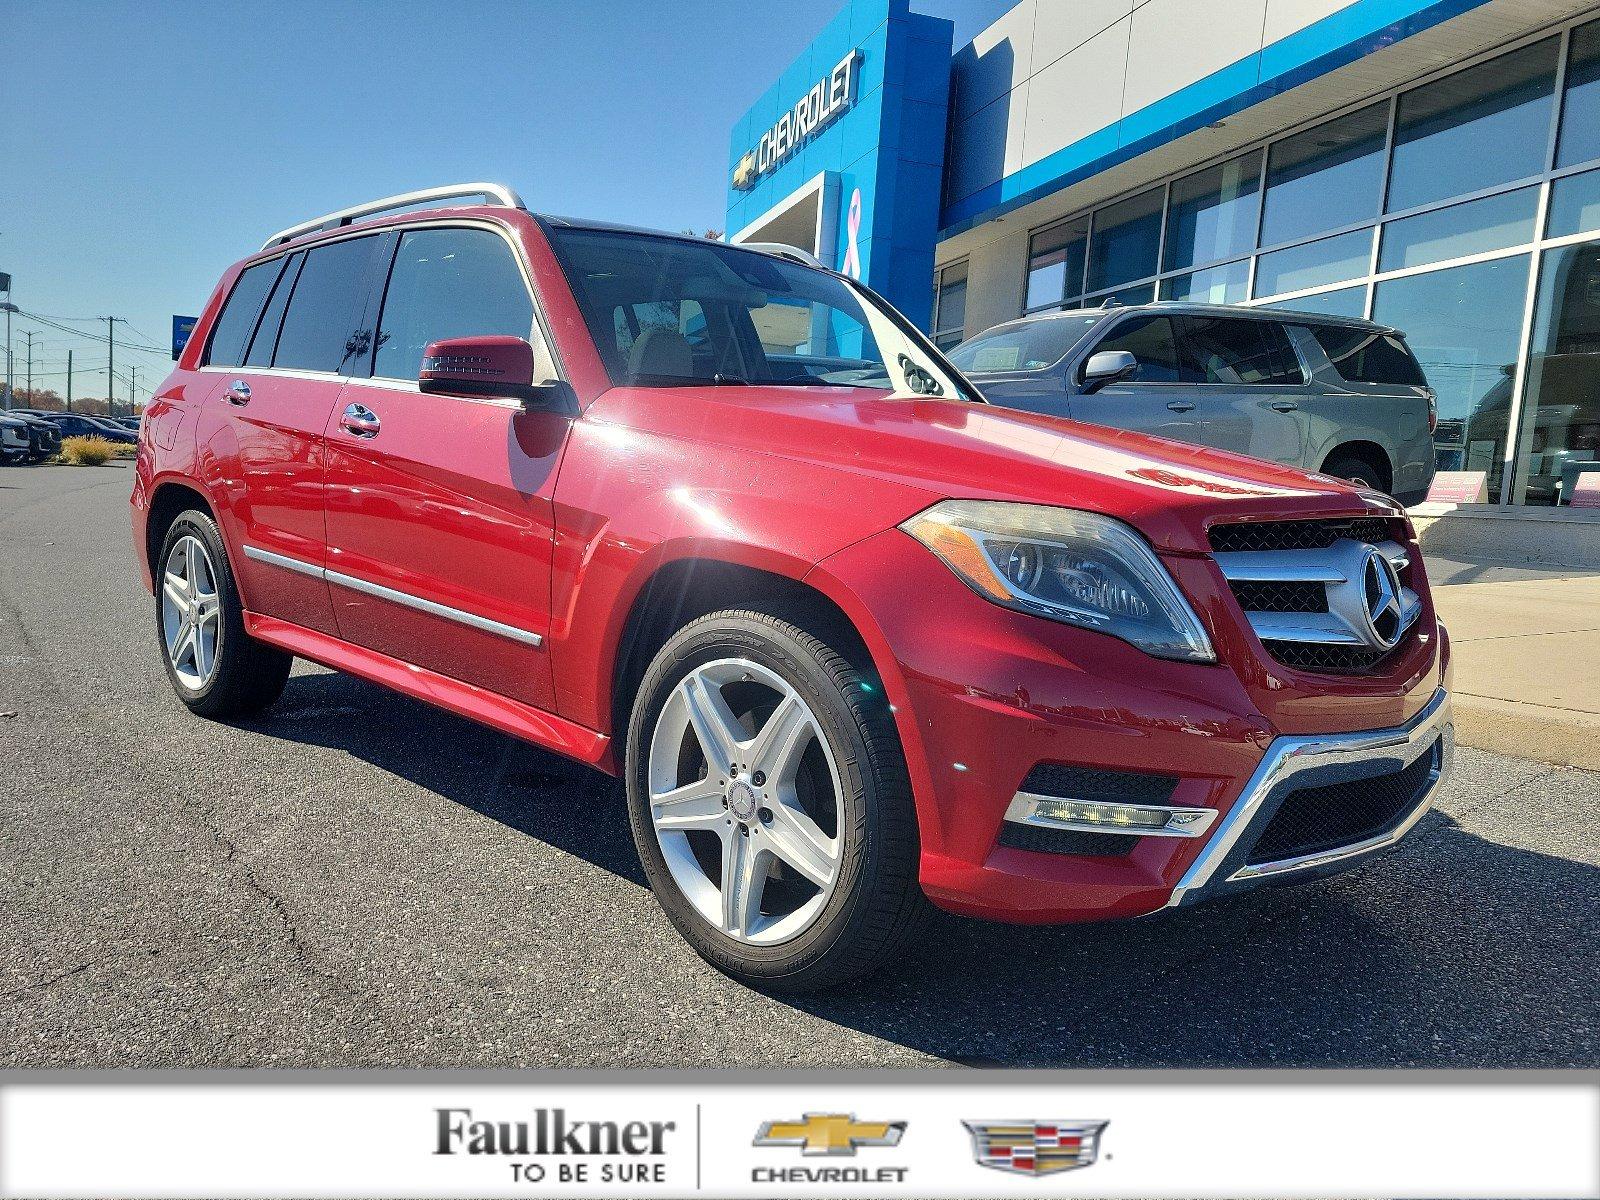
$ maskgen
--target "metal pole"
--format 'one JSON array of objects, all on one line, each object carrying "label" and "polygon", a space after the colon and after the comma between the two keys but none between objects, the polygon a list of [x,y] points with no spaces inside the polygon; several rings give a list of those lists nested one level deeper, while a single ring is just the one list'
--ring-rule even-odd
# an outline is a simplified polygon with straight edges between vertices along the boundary
[{"label": "metal pole", "polygon": [[34,346],[34,339],[36,335],[34,331],[25,331],[23,335],[27,341],[26,371],[27,383],[27,390],[29,397],[29,406],[33,407],[33,391],[31,367],[32,350]]},{"label": "metal pole", "polygon": [[14,407],[12,368],[12,342],[11,319],[13,305],[11,301],[12,295],[11,291],[8,287],[7,293],[6,318],[6,399],[7,407]]},{"label": "metal pole", "polygon": [[107,397],[107,416],[114,416],[114,326],[116,318],[108,316],[106,320],[108,325],[108,374]]},{"label": "metal pole", "polygon": [[66,410],[69,414],[72,410],[73,394],[73,351],[69,348],[67,361],[66,384]]}]

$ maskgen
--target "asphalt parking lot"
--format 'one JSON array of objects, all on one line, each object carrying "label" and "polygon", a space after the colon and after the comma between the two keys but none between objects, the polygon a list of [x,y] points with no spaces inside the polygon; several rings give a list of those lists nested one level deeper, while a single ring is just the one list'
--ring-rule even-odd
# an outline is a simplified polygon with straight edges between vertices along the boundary
[{"label": "asphalt parking lot", "polygon": [[1007,928],[945,918],[915,956],[856,990],[788,1002],[749,991],[707,968],[674,934],[645,888],[613,785],[588,769],[353,679],[301,663],[278,707],[234,727],[194,719],[171,694],[158,659],[150,600],[136,583],[125,515],[132,466],[0,470],[0,843],[0,1067],[235,1066],[1195,1066],[1593,1066],[1600,1061],[1600,775],[1464,749],[1449,794],[1396,854],[1335,880],[1130,923],[1055,929]]}]

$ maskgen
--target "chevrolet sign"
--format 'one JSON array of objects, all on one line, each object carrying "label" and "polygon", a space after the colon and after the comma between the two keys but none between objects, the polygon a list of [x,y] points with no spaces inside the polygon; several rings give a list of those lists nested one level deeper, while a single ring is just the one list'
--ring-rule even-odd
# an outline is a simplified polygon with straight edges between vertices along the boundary
[{"label": "chevrolet sign", "polygon": [[737,190],[748,190],[762,177],[778,167],[813,136],[835,120],[855,102],[862,52],[853,50],[820,80],[758,140],[756,147],[742,155],[734,171],[732,183]]}]

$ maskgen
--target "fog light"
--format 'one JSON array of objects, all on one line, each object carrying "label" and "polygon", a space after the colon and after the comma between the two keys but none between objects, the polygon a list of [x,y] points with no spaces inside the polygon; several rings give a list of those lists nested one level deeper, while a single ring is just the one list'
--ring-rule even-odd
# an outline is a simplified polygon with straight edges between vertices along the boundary
[{"label": "fog light", "polygon": [[1145,836],[1194,838],[1202,835],[1210,828],[1217,815],[1216,810],[1206,808],[1145,805],[1049,796],[1019,791],[1009,806],[1006,815],[1007,821],[1044,828]]}]

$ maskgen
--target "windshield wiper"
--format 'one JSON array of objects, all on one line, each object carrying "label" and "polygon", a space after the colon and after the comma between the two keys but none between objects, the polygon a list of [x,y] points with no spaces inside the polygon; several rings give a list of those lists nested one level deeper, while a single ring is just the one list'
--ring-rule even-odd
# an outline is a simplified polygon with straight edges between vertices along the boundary
[{"label": "windshield wiper", "polygon": [[712,384],[716,386],[749,386],[749,380],[736,375],[717,372],[711,378]]}]

